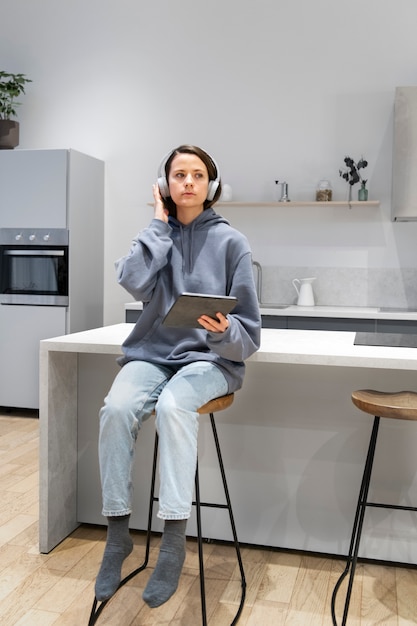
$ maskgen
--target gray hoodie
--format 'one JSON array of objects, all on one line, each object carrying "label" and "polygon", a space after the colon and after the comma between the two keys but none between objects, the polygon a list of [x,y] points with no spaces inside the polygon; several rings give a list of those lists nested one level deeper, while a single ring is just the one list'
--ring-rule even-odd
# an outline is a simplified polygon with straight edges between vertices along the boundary
[{"label": "gray hoodie", "polygon": [[[242,387],[244,372],[244,361],[259,348],[261,322],[252,269],[251,251],[246,237],[236,230],[210,207],[203,212],[191,223],[185,226],[170,216],[168,224],[161,220],[153,219],[149,227],[140,232],[134,240],[129,254],[116,262],[118,282],[136,299],[143,302],[143,312],[122,347],[124,355],[118,362],[122,365],[132,360],[142,360],[171,367],[178,368],[192,362],[206,360],[215,363],[223,372],[228,382],[230,393]],[[239,302],[228,317],[230,327],[223,333],[212,333],[202,329],[164,327],[162,322],[169,309],[182,292],[237,296]]]}]

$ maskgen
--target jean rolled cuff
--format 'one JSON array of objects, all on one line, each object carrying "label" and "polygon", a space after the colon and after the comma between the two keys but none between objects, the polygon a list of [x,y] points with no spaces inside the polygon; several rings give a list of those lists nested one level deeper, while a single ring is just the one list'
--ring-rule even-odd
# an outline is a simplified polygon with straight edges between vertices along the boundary
[{"label": "jean rolled cuff", "polygon": [[117,510],[119,511],[111,510],[107,510],[103,509],[102,511],[102,515],[106,517],[117,517],[129,515],[131,514],[131,509],[127,509]]},{"label": "jean rolled cuff", "polygon": [[175,520],[180,520],[189,519],[190,515],[190,513],[182,513],[174,514],[166,513],[159,511],[158,510],[157,516],[158,518],[166,521]]}]

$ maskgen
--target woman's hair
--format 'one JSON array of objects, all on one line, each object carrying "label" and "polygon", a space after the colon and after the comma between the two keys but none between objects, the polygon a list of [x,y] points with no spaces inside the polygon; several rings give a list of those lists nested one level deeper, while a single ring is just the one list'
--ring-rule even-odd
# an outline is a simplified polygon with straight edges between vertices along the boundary
[{"label": "woman's hair", "polygon": [[[171,165],[173,160],[176,155],[186,153],[195,155],[201,159],[207,168],[209,181],[218,179],[219,183],[213,198],[212,200],[206,199],[204,203],[204,210],[214,205],[218,200],[221,194],[221,185],[220,176],[216,164],[208,153],[196,146],[190,145],[181,145],[172,151],[172,152],[165,162],[165,171],[163,172],[168,182]],[[176,206],[171,197],[168,197],[163,199],[164,204],[170,215],[176,218]]]}]

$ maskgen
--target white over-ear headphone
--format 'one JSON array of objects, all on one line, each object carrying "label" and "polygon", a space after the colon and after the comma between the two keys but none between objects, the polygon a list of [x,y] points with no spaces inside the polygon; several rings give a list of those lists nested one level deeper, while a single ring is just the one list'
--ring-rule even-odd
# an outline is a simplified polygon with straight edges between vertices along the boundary
[{"label": "white over-ear headphone", "polygon": [[[161,163],[158,169],[158,177],[157,181],[160,191],[162,197],[166,198],[170,197],[169,185],[165,174],[165,167],[167,162],[175,150],[169,152],[164,158]],[[207,153],[215,168],[216,172],[216,176],[215,180],[210,180],[208,186],[207,200],[211,201],[213,200],[220,183],[219,169],[216,162],[213,157]]]}]

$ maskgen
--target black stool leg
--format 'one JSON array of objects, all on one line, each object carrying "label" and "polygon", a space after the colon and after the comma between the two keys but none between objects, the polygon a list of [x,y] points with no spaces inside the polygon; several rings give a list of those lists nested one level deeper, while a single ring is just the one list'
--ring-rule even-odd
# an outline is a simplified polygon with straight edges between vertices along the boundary
[{"label": "black stool leg", "polygon": [[238,540],[234,518],[224,467],[218,435],[213,413],[210,413],[210,418],[216,449],[223,485],[231,527],[232,528],[233,540],[240,571],[241,581],[241,598],[238,610],[232,622],[231,626],[234,626],[238,621],[242,612],[246,594],[246,582],[239,542]]},{"label": "black stool leg", "polygon": [[202,617],[202,626],[207,626],[206,604],[205,587],[204,561],[203,548],[202,526],[201,519],[201,504],[200,493],[199,478],[198,459],[197,461],[195,479],[195,495],[197,534],[198,544],[199,566],[200,588],[201,607]]},{"label": "black stool leg", "polygon": [[[154,451],[153,458],[152,472],[150,494],[149,498],[148,519],[145,552],[143,563],[121,581],[118,588],[115,593],[123,586],[135,576],[147,567],[149,560],[150,549],[151,531],[153,512],[153,507],[154,503],[157,499],[155,496],[155,488],[159,439],[157,433],[155,433]],[[88,624],[88,626],[93,626],[104,608],[111,598],[100,603],[98,607],[98,601],[95,597],[92,607]]]},{"label": "black stool leg", "polygon": [[379,416],[375,416],[366,459],[357,505],[347,560],[346,566],[338,580],[334,588],[331,601],[331,609],[333,625],[337,626],[337,622],[335,612],[336,597],[342,582],[349,572],[350,573],[343,614],[342,622],[342,626],[346,625],[347,618],[357,561],[364,518],[365,514],[375,452],[380,419]]}]

